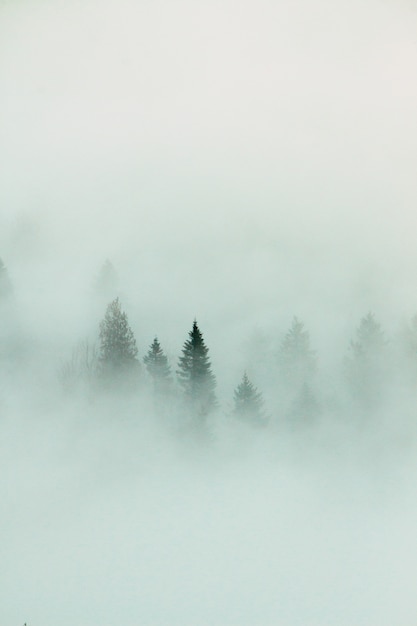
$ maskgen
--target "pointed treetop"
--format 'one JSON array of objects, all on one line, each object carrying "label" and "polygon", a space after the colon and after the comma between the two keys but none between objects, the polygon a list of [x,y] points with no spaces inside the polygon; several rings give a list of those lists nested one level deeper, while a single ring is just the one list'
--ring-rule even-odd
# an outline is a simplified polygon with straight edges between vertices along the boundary
[{"label": "pointed treetop", "polygon": [[361,354],[368,354],[372,352],[379,352],[385,347],[387,343],[385,339],[384,332],[382,331],[381,324],[376,321],[375,316],[371,311],[367,315],[361,318],[359,325],[356,331],[356,339],[351,341],[350,345],[354,355],[358,356]]},{"label": "pointed treetop", "polygon": [[161,347],[158,339],[156,336],[149,348],[148,353],[144,356],[143,360],[146,366],[148,372],[154,380],[167,380],[171,374],[171,369],[168,363],[168,359]]},{"label": "pointed treetop", "polygon": [[200,413],[206,413],[211,409],[215,407],[217,403],[214,392],[216,385],[216,380],[214,375],[211,370],[211,364],[208,355],[208,349],[205,344],[203,336],[199,328],[196,320],[194,320],[192,328],[188,334],[189,338],[184,342],[182,354],[179,359],[177,372],[179,381],[183,388],[186,395],[192,403],[200,405]]},{"label": "pointed treetop", "polygon": [[284,377],[289,383],[298,387],[305,382],[311,379],[316,370],[317,362],[315,351],[311,349],[309,332],[304,328],[304,324],[294,315],[291,326],[282,340],[278,356],[278,360]]},{"label": "pointed treetop", "polygon": [[100,325],[100,349],[99,360],[103,369],[110,369],[114,371],[124,369],[127,367],[138,366],[137,355],[138,351],[134,335],[129,325],[126,313],[121,310],[119,298],[117,298],[108,305],[105,316]]},{"label": "pointed treetop", "polygon": [[260,423],[265,421],[265,417],[263,408],[264,404],[263,396],[253,384],[245,371],[242,377],[242,381],[237,387],[234,392],[234,407],[233,414],[238,418],[255,423]]}]

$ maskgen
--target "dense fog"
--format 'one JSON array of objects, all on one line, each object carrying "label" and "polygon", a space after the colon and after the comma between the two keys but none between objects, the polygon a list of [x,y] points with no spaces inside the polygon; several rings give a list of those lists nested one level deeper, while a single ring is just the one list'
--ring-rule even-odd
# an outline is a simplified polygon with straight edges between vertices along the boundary
[{"label": "dense fog", "polygon": [[391,1],[197,2],[4,0],[0,5],[0,428],[2,538],[0,624],[26,626],[208,626],[385,626],[415,624],[417,437],[417,257],[415,243],[417,132],[417,13],[412,3]]}]

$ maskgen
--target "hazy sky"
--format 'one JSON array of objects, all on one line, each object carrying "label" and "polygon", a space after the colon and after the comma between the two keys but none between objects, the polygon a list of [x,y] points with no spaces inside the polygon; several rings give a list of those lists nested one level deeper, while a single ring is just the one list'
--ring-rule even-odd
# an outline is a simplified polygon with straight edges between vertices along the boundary
[{"label": "hazy sky", "polygon": [[386,253],[391,262],[400,253],[416,262],[406,247],[412,243],[415,207],[416,123],[417,12],[410,3],[388,1],[342,2],[184,2],[55,2],[2,2],[0,27],[1,213],[3,228],[19,215],[40,215],[68,255],[72,249],[86,257],[88,251],[121,256],[127,245],[154,248],[158,238],[171,255],[196,237],[214,253],[224,253],[227,246],[304,245],[306,254],[322,254],[323,247],[332,257],[366,255],[374,262]]}]

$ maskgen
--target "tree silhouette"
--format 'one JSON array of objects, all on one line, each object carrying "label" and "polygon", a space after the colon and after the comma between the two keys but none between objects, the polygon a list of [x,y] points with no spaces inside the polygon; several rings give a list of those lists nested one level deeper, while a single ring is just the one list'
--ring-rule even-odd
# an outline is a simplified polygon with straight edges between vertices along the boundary
[{"label": "tree silhouette", "polygon": [[311,348],[310,343],[310,337],[308,331],[304,329],[304,324],[296,317],[294,317],[290,328],[287,332],[280,346],[278,357],[278,361],[284,383],[298,390],[305,384],[310,382],[316,370],[317,365],[316,354]]},{"label": "tree silhouette", "polygon": [[139,363],[137,357],[138,351],[133,333],[129,325],[126,313],[121,310],[121,306],[118,297],[108,305],[105,316],[100,325],[99,367],[101,376],[106,379],[115,381],[130,380],[134,380],[139,370]]},{"label": "tree silhouette", "polygon": [[208,355],[208,349],[206,346],[202,335],[195,319],[192,329],[189,333],[189,338],[185,341],[182,352],[182,356],[179,359],[177,372],[180,383],[184,390],[185,396],[190,407],[194,412],[201,416],[207,415],[210,411],[216,407],[217,403],[215,394],[216,380],[211,368],[211,364]]},{"label": "tree silhouette", "polygon": [[266,419],[263,408],[264,402],[262,395],[252,383],[249,379],[246,372],[244,372],[241,383],[237,387],[234,392],[234,406],[233,415],[238,418],[251,423],[258,424],[264,423]]},{"label": "tree silhouette", "polygon": [[168,360],[161,347],[157,337],[155,337],[147,353],[143,359],[147,370],[153,381],[154,389],[156,394],[167,392],[171,384],[171,369],[168,363]]},{"label": "tree silhouette", "polygon": [[345,374],[353,397],[358,401],[367,406],[374,403],[382,390],[382,385],[387,373],[387,366],[386,353],[387,343],[383,332],[373,313],[369,312],[366,316],[362,318],[356,331],[355,339],[350,341],[349,353],[345,361]]}]

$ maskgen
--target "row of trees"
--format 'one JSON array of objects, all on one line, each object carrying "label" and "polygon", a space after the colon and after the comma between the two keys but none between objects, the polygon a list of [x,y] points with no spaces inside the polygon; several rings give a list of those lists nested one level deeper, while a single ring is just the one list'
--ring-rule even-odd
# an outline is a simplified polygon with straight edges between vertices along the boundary
[{"label": "row of trees", "polygon": [[[160,400],[171,398],[179,388],[183,404],[190,414],[203,418],[218,407],[215,378],[202,332],[195,320],[184,344],[174,373],[157,336],[142,359],[149,378],[152,382],[154,396]],[[83,376],[109,388],[138,389],[140,365],[136,341],[118,297],[108,305],[104,318],[100,325],[99,348],[97,353],[85,343],[83,350]],[[319,413],[321,401],[315,385],[317,369],[317,354],[311,347],[309,334],[300,320],[294,316],[291,326],[282,340],[277,358],[278,373],[277,386],[288,401],[287,414],[295,418],[311,417]],[[358,406],[369,409],[381,394],[388,370],[387,348],[388,344],[380,325],[370,312],[361,320],[344,362],[344,375],[350,391]],[[234,390],[232,413],[243,420],[260,425],[267,422],[263,396],[244,371],[241,381]],[[410,326],[407,344],[409,355],[414,357],[417,365],[417,317]],[[411,384],[417,383],[417,368],[415,380],[410,376]],[[81,370],[76,363],[72,370]],[[66,378],[70,380],[71,367]]]},{"label": "row of trees", "polygon": [[[141,382],[137,343],[125,312],[121,308],[120,300],[116,298],[108,306],[99,330],[99,346],[98,351],[86,341],[78,345],[71,358],[60,370],[61,381],[68,390],[73,390],[78,383],[83,382],[94,388],[102,388],[127,393],[140,389]],[[189,415],[202,420],[219,406],[216,394],[216,379],[213,373],[208,348],[196,320],[195,319],[184,344],[174,373],[156,336],[142,360],[152,385],[153,395],[160,409],[162,404],[171,401],[177,393],[178,387],[181,391],[182,407]],[[260,424],[265,420],[262,396],[244,372],[241,382],[234,392],[234,415]]]},{"label": "row of trees", "polygon": [[[146,355],[141,359],[133,332],[118,297],[108,305],[100,327],[97,349],[87,342],[80,344],[60,370],[61,381],[68,388],[76,386],[80,381],[92,388],[102,386],[114,389],[137,389],[144,383],[140,373],[142,360],[155,398],[163,399],[177,397],[192,415],[206,416],[219,406],[216,394],[216,379],[213,373],[204,338],[196,320],[191,328],[175,367],[171,366],[157,336],[152,342]],[[417,315],[392,342],[388,342],[382,329],[372,313],[368,313],[360,321],[343,363],[344,386],[337,400],[347,391],[349,399],[364,409],[372,408],[382,399],[393,382],[405,385],[412,389],[417,386]],[[321,390],[317,380],[320,376],[317,354],[311,345],[309,332],[298,318],[294,317],[278,348],[271,357],[272,349],[263,345],[257,361],[255,352],[248,360],[251,373],[259,372],[268,396],[268,406],[275,412],[279,411],[293,417],[310,418],[319,413],[328,400],[330,385],[321,381]],[[242,372],[242,378],[234,391],[232,413],[247,421],[263,425],[267,420],[262,393],[256,388],[246,372]],[[94,284],[101,294],[114,290],[116,275],[113,266],[107,261]],[[5,267],[0,259],[0,304],[10,301],[13,290]]]}]

